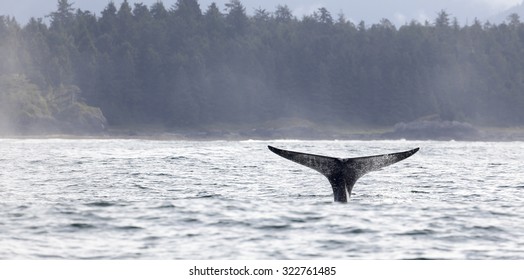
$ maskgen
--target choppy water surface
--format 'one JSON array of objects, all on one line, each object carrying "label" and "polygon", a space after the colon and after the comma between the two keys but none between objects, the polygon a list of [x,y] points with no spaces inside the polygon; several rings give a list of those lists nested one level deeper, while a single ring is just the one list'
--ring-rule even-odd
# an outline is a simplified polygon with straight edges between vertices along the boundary
[{"label": "choppy water surface", "polygon": [[[455,259],[524,259],[524,143],[413,142],[405,141],[275,141],[215,142],[116,140],[22,140],[0,139],[0,259],[317,259],[416,259],[420,258]],[[348,204],[334,203],[330,185],[324,177],[312,170],[281,158],[268,151],[267,144],[287,149],[344,157],[349,157],[394,152],[421,147],[419,152],[407,160],[366,175],[358,181]]]}]

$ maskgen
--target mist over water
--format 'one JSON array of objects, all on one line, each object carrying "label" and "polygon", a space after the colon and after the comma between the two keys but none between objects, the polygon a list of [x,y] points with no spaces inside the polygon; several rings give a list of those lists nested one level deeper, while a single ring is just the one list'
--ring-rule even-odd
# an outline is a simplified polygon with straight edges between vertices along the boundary
[{"label": "mist over water", "polygon": [[[0,218],[0,259],[340,259],[522,259],[524,255],[524,215],[521,210],[524,200],[523,143],[375,141],[271,141],[217,142],[117,140],[26,140],[0,139],[0,210],[4,213]],[[395,152],[421,147],[418,153],[406,160],[365,176],[358,181],[348,204],[334,203],[331,188],[327,180],[314,171],[283,159],[267,150],[267,145],[294,150],[340,157],[352,157]]]}]

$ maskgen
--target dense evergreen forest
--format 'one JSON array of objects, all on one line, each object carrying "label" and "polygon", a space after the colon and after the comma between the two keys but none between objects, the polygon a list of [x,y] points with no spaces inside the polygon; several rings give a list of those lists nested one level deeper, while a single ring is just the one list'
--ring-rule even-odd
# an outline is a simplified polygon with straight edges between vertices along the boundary
[{"label": "dense evergreen forest", "polygon": [[0,114],[4,126],[19,127],[61,123],[60,128],[75,126],[96,130],[107,123],[117,127],[160,125],[167,128],[197,128],[216,125],[252,125],[290,118],[301,119],[320,124],[368,127],[392,126],[397,123],[426,118],[461,121],[484,126],[524,126],[524,25],[515,13],[503,24],[474,21],[462,27],[445,11],[439,12],[433,22],[410,22],[398,27],[386,19],[374,24],[349,22],[342,14],[334,15],[324,8],[300,19],[296,18],[287,6],[277,6],[273,12],[259,9],[249,15],[240,1],[232,0],[222,8],[214,4],[202,8],[196,0],[179,0],[167,6],[160,1],[149,7],[124,1],[118,6],[111,1],[99,15],[77,9],[67,0],[59,0],[56,11],[51,13],[46,20],[32,19],[23,26],[9,16],[0,17]]}]

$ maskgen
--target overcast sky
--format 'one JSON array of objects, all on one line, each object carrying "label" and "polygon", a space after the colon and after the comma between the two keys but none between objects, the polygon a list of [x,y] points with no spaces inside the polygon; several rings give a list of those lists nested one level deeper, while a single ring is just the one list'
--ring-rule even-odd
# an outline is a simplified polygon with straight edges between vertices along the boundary
[{"label": "overcast sky", "polygon": [[[432,21],[440,10],[444,9],[454,17],[458,18],[461,23],[471,22],[476,17],[485,20],[516,5],[521,4],[523,0],[400,0],[396,1],[384,0],[269,0],[262,1],[257,0],[241,0],[250,15],[257,8],[262,8],[272,12],[278,4],[289,6],[296,16],[300,18],[304,15],[309,14],[321,7],[327,8],[335,18],[338,13],[343,12],[347,18],[356,23],[363,19],[367,24],[379,22],[383,17],[389,19],[398,26],[415,19],[423,23],[426,19]],[[56,9],[57,0],[0,0],[0,15],[7,15],[14,16],[19,22],[25,24],[30,17],[43,17]],[[111,0],[70,0],[76,8],[93,12],[98,15]],[[201,9],[205,11],[211,2],[215,2],[222,8],[230,0],[199,0]],[[159,0],[128,0],[129,3],[143,3],[149,6]],[[164,0],[165,7],[171,7],[177,0]],[[119,7],[123,0],[112,1]]]}]

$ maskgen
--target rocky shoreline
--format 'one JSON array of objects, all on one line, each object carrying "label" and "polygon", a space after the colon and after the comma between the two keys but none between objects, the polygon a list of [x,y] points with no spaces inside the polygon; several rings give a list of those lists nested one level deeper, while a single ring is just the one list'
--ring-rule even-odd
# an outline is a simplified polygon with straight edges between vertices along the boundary
[{"label": "rocky shoreline", "polygon": [[0,133],[0,138],[36,138],[40,139],[53,138],[78,139],[140,139],[163,140],[190,140],[205,141],[224,140],[228,141],[290,139],[305,140],[360,140],[364,141],[379,140],[416,140],[423,141],[427,140],[446,141],[487,141],[494,142],[517,141],[524,141],[524,127],[510,127],[506,128],[488,127],[476,127],[470,124],[457,122],[419,122],[415,123],[402,123],[389,128],[358,129],[325,128],[313,126],[301,126],[242,128],[223,128],[217,127],[193,129],[186,128],[182,129],[171,129],[146,127],[132,128],[119,128],[109,127],[103,130],[95,131],[70,130],[65,132],[55,131],[48,132],[38,131],[34,133],[29,132],[21,133]]}]

